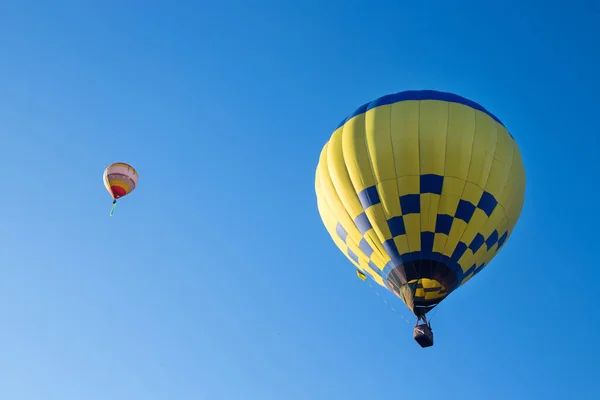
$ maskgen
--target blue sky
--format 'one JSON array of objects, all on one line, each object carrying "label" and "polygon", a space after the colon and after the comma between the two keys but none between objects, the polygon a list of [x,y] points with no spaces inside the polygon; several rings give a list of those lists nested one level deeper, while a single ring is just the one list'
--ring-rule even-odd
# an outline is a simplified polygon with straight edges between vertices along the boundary
[{"label": "blue sky", "polygon": [[[0,4],[0,161],[4,183],[0,289],[0,398],[14,400],[228,399],[293,400],[392,398],[423,396],[451,399],[591,399],[597,396],[600,323],[597,310],[596,207],[599,90],[597,41],[600,7],[592,1],[549,2],[405,1],[230,1],[34,1]],[[425,351],[413,342],[408,310],[387,294],[382,295],[401,311],[395,314],[355,274],[353,268],[330,240],[318,216],[314,191],[314,174],[320,150],[339,121],[358,106],[381,95],[408,89],[434,89],[454,92],[483,104],[507,125],[522,149],[528,180],[525,208],[513,236],[488,268],[441,304],[433,318],[437,345]],[[102,184],[102,170],[113,161],[128,161],[140,171],[140,187],[108,216],[111,201]]]}]

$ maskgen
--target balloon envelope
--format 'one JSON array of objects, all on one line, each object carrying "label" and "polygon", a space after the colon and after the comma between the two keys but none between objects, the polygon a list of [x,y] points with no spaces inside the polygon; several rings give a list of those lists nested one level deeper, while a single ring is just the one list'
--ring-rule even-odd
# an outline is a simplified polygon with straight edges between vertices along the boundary
[{"label": "balloon envelope", "polygon": [[115,200],[123,197],[129,194],[136,188],[138,181],[138,175],[136,170],[128,164],[119,162],[120,163],[114,163],[110,165],[105,169],[103,178],[105,187],[109,193]]},{"label": "balloon envelope", "polygon": [[319,212],[326,229],[337,246],[358,270],[398,296],[418,318],[423,316],[456,289],[467,282],[487,265],[507,241],[519,217],[524,203],[525,171],[517,143],[498,118],[478,104],[457,95],[434,91],[406,91],[382,97],[362,106],[340,124],[322,150],[317,168],[315,185]]}]

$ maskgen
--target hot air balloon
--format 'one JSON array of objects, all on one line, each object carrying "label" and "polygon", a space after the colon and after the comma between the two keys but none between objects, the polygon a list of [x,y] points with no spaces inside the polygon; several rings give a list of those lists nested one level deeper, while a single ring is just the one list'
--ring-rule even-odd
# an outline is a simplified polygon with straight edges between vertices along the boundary
[{"label": "hot air balloon", "polygon": [[416,316],[414,339],[423,347],[433,346],[433,335],[426,314],[458,288],[466,283],[483,269],[506,243],[514,228],[523,207],[526,178],[520,151],[514,139],[499,119],[477,103],[451,93],[425,90],[402,92],[381,97],[360,107],[340,124],[322,150],[316,171],[315,186],[319,214],[329,234],[337,246],[356,268],[359,277],[367,276],[399,297]]},{"label": "hot air balloon", "polygon": [[110,165],[105,169],[103,178],[105,187],[113,199],[113,205],[109,214],[112,216],[115,208],[117,200],[131,193],[136,188],[138,181],[138,175],[136,170],[131,166],[125,163],[118,162]]}]

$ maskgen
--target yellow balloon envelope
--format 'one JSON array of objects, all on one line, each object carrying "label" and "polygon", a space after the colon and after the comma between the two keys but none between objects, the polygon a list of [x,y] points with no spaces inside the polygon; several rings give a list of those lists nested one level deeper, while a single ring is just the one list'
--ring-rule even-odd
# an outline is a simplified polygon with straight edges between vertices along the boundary
[{"label": "yellow balloon envelope", "polygon": [[110,165],[105,169],[103,178],[105,187],[113,199],[113,207],[111,210],[110,215],[112,215],[114,210],[117,199],[124,197],[132,192],[136,188],[138,181],[138,173],[133,167],[128,164],[119,162],[120,163],[114,163]]},{"label": "yellow balloon envelope", "polygon": [[476,103],[454,94],[426,90],[402,92],[382,97],[362,106],[340,124],[322,150],[316,173],[316,193],[319,212],[326,229],[337,246],[358,270],[401,298],[419,320],[456,289],[467,282],[487,265],[507,241],[519,217],[524,203],[525,173],[520,151],[514,139],[499,119]]}]

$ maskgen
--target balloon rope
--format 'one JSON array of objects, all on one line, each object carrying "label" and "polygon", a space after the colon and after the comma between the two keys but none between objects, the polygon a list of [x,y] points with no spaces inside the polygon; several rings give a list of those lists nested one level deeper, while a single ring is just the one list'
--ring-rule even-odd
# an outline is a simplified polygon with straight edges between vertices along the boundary
[{"label": "balloon rope", "polygon": [[383,298],[377,290],[373,287],[369,281],[367,281],[367,283],[372,290],[376,293],[376,295],[380,297],[383,301],[392,311],[400,316],[406,323],[410,325],[411,323],[390,304],[387,300]]},{"label": "balloon rope", "polygon": [[113,203],[110,213],[110,216],[114,216],[113,215],[116,205],[116,200],[114,200]]}]

